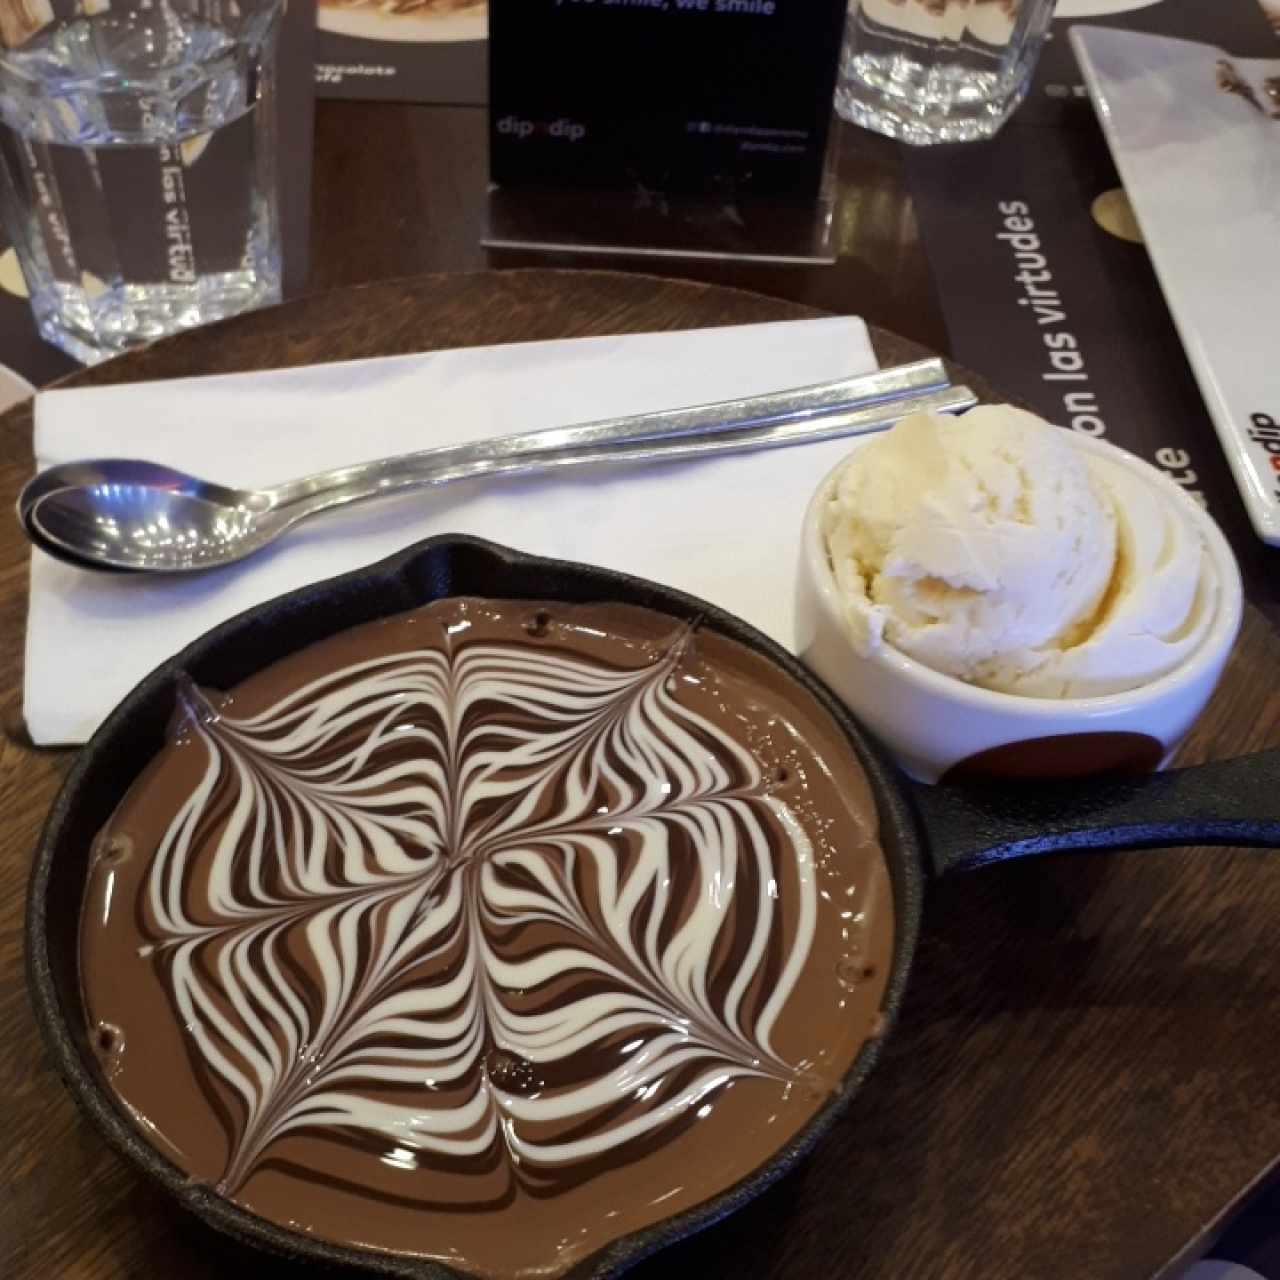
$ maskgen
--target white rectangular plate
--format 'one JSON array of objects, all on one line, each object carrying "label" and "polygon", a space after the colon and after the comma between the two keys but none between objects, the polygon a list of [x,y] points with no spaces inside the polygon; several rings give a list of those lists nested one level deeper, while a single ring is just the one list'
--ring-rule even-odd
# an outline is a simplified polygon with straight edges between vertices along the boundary
[{"label": "white rectangular plate", "polygon": [[[1280,117],[1280,105],[1267,96],[1263,82],[1280,75],[1280,60],[1235,59],[1208,45],[1127,31],[1075,25],[1070,38],[1187,355],[1256,531],[1268,543],[1280,545]],[[1226,59],[1252,90],[1258,106],[1218,86],[1219,62]]]}]

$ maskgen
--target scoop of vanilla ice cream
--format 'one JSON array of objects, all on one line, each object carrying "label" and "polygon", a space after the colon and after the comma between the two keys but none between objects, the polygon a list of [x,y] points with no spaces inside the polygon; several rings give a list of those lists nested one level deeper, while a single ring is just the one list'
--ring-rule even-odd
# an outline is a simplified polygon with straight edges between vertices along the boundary
[{"label": "scoop of vanilla ice cream", "polygon": [[887,644],[934,669],[991,689],[1040,697],[1082,697],[1133,689],[1172,669],[1199,644],[1216,608],[1216,587],[1208,554],[1170,483],[1153,474],[1151,480],[1076,447],[1072,435],[1012,406],[983,406],[957,418],[928,413],[911,416],[855,453],[840,474],[822,521],[827,550],[853,643],[864,656]]}]

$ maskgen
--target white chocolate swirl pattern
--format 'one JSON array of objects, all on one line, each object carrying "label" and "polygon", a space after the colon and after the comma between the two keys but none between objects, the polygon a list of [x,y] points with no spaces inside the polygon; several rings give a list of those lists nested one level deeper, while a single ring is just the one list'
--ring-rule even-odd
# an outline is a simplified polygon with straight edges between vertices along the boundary
[{"label": "white chocolate swirl pattern", "polygon": [[801,976],[813,941],[818,896],[809,837],[755,757],[717,725],[676,700],[684,639],[659,659],[631,669],[547,645],[471,642],[447,632],[444,646],[378,657],[323,676],[250,718],[214,713],[192,690],[186,731],[204,753],[203,772],[163,835],[145,879],[138,919],[206,1090],[227,1131],[229,1158],[218,1189],[230,1195],[273,1159],[273,1146],[286,1135],[313,1134],[386,1160],[388,1147],[409,1168],[506,1170],[507,1186],[545,1197],[654,1150],[688,1128],[720,1090],[747,1076],[794,1082],[803,1071],[777,1054],[770,1037]]}]

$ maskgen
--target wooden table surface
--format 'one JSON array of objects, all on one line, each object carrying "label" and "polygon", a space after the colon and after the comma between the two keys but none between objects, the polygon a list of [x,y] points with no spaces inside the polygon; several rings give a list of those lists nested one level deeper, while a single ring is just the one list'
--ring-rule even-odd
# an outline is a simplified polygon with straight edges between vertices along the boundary
[{"label": "wooden table surface", "polygon": [[[1273,923],[1280,909],[1280,859],[1226,849],[1047,858],[951,878],[931,890],[915,969],[899,1025],[873,1078],[813,1158],[743,1213],[636,1269],[637,1277],[660,1277],[673,1264],[707,1276],[891,1280],[1134,1280],[1163,1274],[1280,1154],[1280,976]],[[3,656],[0,771],[0,1275],[12,1280],[253,1277],[300,1280],[315,1273],[253,1255],[184,1216],[108,1150],[70,1102],[46,1061],[24,996],[21,915],[28,859],[44,813],[72,755],[27,746],[19,713],[27,553],[14,521],[0,522],[0,650]],[[635,276],[521,272],[437,277],[331,293],[198,332],[78,376],[79,384],[278,366],[465,344],[796,318],[812,313],[799,305],[729,290]],[[1186,751],[1191,760],[1280,744],[1279,637],[1253,609],[1225,681]],[[21,408],[0,419],[0,504],[9,506],[30,468],[30,413]],[[882,361],[915,354],[913,344],[876,335]],[[791,536],[797,513],[777,513],[779,536]]]}]

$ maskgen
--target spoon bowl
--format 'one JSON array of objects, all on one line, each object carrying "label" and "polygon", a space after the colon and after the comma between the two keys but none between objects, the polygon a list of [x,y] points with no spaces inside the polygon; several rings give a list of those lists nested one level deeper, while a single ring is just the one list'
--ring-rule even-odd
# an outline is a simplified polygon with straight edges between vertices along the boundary
[{"label": "spoon bowl", "polygon": [[167,571],[213,568],[252,553],[280,532],[269,519],[271,499],[258,491],[229,489],[174,469],[142,461],[111,459],[80,463],[46,472],[24,491],[20,505],[21,518],[33,540],[60,557],[106,569]]}]

